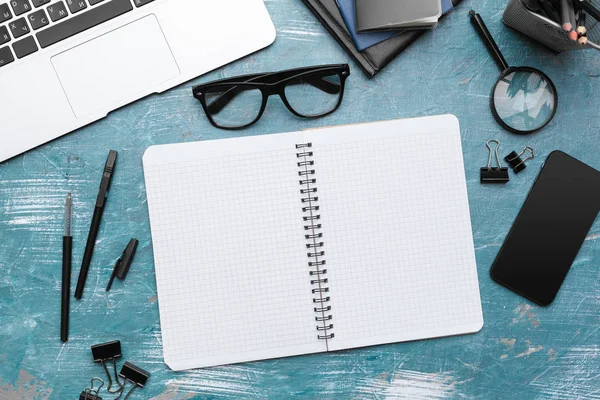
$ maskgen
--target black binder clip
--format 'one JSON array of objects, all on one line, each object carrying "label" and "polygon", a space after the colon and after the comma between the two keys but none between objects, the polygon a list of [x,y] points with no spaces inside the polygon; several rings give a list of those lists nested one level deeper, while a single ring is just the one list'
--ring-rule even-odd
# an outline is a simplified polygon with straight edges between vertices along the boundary
[{"label": "black binder clip", "polygon": [[[79,397],[79,400],[102,400],[102,398],[98,395],[100,390],[104,384],[103,380],[99,378],[94,378],[92,379],[91,380],[91,387],[82,391]],[[100,386],[96,389],[94,389],[94,381],[98,381]]]},{"label": "black binder clip", "polygon": [[[108,381],[107,391],[110,393],[118,393],[122,391],[124,385],[121,383],[117,374],[116,359],[122,357],[121,346],[120,341],[118,340],[91,346],[93,357],[95,363],[101,363],[105,371]],[[112,361],[115,380],[119,388],[116,390],[111,390],[113,383],[110,373],[106,365],[106,361]]]},{"label": "black binder clip", "polygon": [[[535,158],[534,150],[530,147],[525,147],[523,151],[518,154],[514,151],[507,156],[505,158],[516,174],[520,173],[522,171],[526,168],[526,162]],[[523,159],[522,157],[525,153],[529,153],[529,156]]]},{"label": "black binder clip", "polygon": [[[499,156],[499,152],[500,142],[496,140],[490,140],[485,144],[489,150],[489,156],[488,163],[487,167],[481,167],[481,183],[501,183],[503,184],[509,182],[510,179],[507,167],[502,167],[501,161]],[[495,154],[498,167],[492,167],[492,163],[494,155]],[[495,151],[492,148],[491,143],[495,143],[496,145]]]},{"label": "black binder clip", "polygon": [[122,255],[116,263],[113,270],[111,277],[106,288],[106,292],[110,291],[113,282],[116,276],[119,280],[124,280],[130,268],[139,243],[137,239],[131,239],[131,240],[124,251]]},{"label": "black binder clip", "polygon": [[[134,390],[138,387],[143,388],[146,382],[150,378],[150,373],[126,361],[119,374],[124,380],[132,383],[133,387],[129,391],[125,397],[126,400]],[[116,400],[120,400],[123,391],[119,396]],[[126,382],[122,385],[124,386]]]}]

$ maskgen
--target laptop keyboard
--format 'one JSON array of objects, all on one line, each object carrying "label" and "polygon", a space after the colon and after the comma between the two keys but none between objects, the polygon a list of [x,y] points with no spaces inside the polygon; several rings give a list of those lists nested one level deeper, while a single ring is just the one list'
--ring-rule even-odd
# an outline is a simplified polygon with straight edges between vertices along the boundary
[{"label": "laptop keyboard", "polygon": [[[62,0],[58,1],[46,0],[11,0],[7,2],[0,1],[0,68],[36,52],[41,48],[46,48],[133,10],[132,0]],[[133,0],[134,7],[141,7],[155,0]]]}]

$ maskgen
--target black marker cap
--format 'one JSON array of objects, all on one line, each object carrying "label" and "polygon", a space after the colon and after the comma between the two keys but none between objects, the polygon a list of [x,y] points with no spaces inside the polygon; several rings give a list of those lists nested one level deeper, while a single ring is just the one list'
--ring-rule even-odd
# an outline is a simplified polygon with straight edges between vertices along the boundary
[{"label": "black marker cap", "polygon": [[116,264],[115,271],[115,276],[120,279],[124,279],[126,276],[130,268],[139,243],[138,239],[131,239],[131,240],[124,251],[121,257],[121,262]]},{"label": "black marker cap", "polygon": [[130,268],[134,258],[139,242],[137,239],[132,239],[129,243],[121,256],[115,265],[112,275],[107,286],[106,291],[110,291],[113,281],[115,277],[119,278],[120,280],[124,280]]}]

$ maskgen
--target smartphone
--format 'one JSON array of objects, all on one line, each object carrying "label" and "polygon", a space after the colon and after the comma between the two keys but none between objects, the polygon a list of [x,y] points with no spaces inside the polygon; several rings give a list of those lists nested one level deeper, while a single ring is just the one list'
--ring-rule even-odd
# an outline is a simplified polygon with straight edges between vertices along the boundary
[{"label": "smartphone", "polygon": [[507,237],[491,269],[491,276],[497,282],[539,305],[548,306],[553,302],[600,210],[600,172],[562,152],[556,151],[549,156],[526,201]]}]

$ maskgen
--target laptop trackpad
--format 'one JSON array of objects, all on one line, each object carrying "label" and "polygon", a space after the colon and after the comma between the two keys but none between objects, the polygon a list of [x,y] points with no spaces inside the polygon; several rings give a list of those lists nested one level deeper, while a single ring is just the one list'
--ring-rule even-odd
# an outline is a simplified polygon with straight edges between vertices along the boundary
[{"label": "laptop trackpad", "polygon": [[102,110],[108,112],[117,107],[128,103],[151,92],[155,86],[179,75],[180,72],[155,15],[150,15],[53,57],[52,63],[76,116],[81,118]]}]

